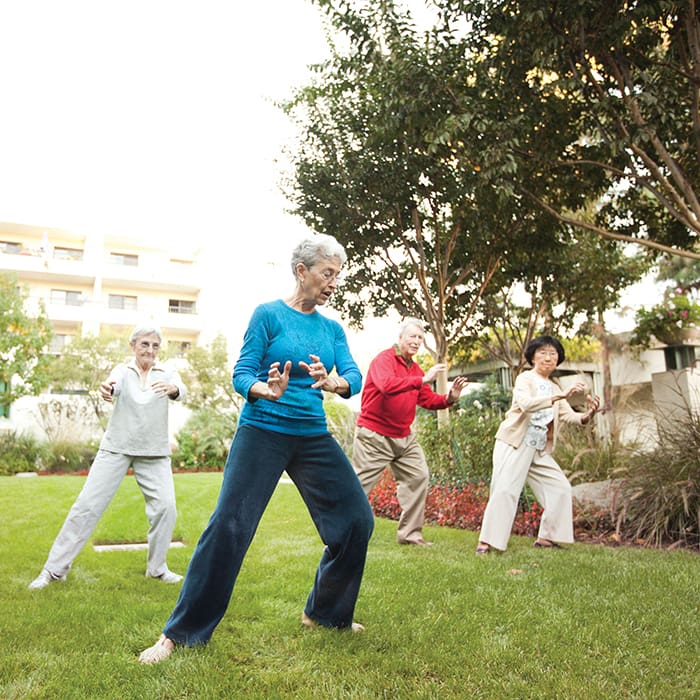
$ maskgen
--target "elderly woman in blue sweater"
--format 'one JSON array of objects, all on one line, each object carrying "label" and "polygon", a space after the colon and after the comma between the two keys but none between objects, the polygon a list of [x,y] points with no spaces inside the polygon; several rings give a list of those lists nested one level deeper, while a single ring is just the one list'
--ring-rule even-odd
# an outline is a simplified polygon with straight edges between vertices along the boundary
[{"label": "elderly woman in blue sweater", "polygon": [[167,659],[177,645],[192,646],[206,644],[226,611],[240,567],[264,511],[283,472],[287,472],[303,498],[325,546],[301,619],[302,625],[363,630],[353,619],[374,520],[368,501],[348,459],[327,428],[323,404],[323,391],[332,392],[346,398],[360,391],[362,376],[350,353],[342,326],[317,312],[333,295],[346,254],[343,248],[332,236],[316,235],[301,242],[293,252],[292,269],[296,283],[292,296],[260,305],[253,312],[233,374],[233,387],[246,399],[228,457],[218,503],[194,551],[177,602],[158,641],[139,655],[140,663],[153,664]]}]

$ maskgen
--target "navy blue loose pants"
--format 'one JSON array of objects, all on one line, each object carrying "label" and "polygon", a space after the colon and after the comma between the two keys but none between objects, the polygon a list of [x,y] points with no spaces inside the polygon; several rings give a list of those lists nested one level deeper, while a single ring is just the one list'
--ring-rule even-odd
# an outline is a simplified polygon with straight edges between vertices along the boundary
[{"label": "navy blue loose pants", "polygon": [[227,609],[238,573],[263,513],[282,474],[285,470],[300,492],[325,546],[304,612],[322,626],[343,628],[351,625],[365,564],[367,548],[373,529],[373,515],[366,496],[345,454],[330,434],[314,436],[290,436],[243,424],[237,430],[229,452],[217,505],[194,551],[175,607],[163,630],[164,634],[176,643],[192,646],[207,643]]}]

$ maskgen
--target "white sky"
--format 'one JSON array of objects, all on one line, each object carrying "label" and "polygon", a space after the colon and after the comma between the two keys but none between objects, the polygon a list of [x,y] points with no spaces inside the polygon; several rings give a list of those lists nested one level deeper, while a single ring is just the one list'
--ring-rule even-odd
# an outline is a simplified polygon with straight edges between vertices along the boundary
[{"label": "white sky", "polygon": [[[230,337],[240,336],[254,304],[291,292],[292,279],[287,267],[292,246],[306,231],[299,221],[284,213],[285,203],[278,189],[283,145],[292,137],[292,126],[271,101],[287,97],[308,79],[307,66],[327,56],[320,11],[305,0],[117,0],[0,0],[0,90],[3,106],[0,116],[0,217],[2,221],[131,235],[201,250],[217,301],[214,324]],[[370,330],[356,339],[355,353],[376,352],[394,340],[395,323],[369,322]]]}]

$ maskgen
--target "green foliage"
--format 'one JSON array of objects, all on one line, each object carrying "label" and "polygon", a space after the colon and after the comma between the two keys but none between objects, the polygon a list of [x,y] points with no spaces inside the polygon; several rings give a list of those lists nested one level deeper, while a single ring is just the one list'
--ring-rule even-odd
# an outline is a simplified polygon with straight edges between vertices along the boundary
[{"label": "green foliage", "polygon": [[[552,3],[547,0],[495,3],[485,0],[439,0],[449,23],[464,22],[471,28],[466,39],[474,59],[471,79],[478,88],[446,122],[450,125],[447,137],[454,142],[476,136],[482,148],[481,169],[495,184],[532,200],[557,219],[592,230],[596,234],[673,250],[691,250],[700,229],[695,211],[700,170],[697,89],[693,78],[697,57],[695,44],[700,25],[693,3],[642,1],[622,4],[591,0],[581,3]],[[600,203],[592,223],[579,216],[583,200],[592,196]]]},{"label": "green foliage", "polygon": [[584,333],[579,333],[572,337],[561,337],[560,340],[565,350],[565,354],[567,361],[576,362],[596,362],[599,358],[601,350],[601,343],[598,339]]},{"label": "green foliage", "polygon": [[227,342],[224,336],[219,333],[208,346],[193,346],[186,353],[187,367],[183,372],[183,380],[187,388],[187,395],[183,404],[194,411],[205,408],[228,419],[232,411],[238,412],[242,404],[242,399],[234,390],[232,384],[232,369],[227,350]]},{"label": "green foliage", "polygon": [[42,471],[53,473],[64,473],[83,472],[88,471],[98,451],[98,444],[93,442],[83,444],[64,440],[47,442],[43,445],[40,463]]},{"label": "green foliage", "polygon": [[[49,371],[49,379],[54,391],[78,392],[85,396],[97,422],[105,429],[111,406],[102,399],[99,393],[99,387],[116,365],[128,361],[133,354],[128,344],[128,338],[109,333],[100,336],[88,335],[74,337],[63,349],[60,355],[52,364]],[[49,433],[50,438],[55,436]]]},{"label": "green foliage", "polygon": [[26,291],[18,287],[17,279],[14,274],[0,272],[0,406],[7,409],[14,400],[27,395],[36,395],[48,384],[47,371],[51,358],[43,352],[49,344],[53,335],[50,324],[42,304],[37,313],[29,313],[25,308],[28,295]]},{"label": "green foliage", "polygon": [[662,302],[650,307],[643,307],[637,310],[635,318],[635,328],[630,339],[630,345],[645,348],[650,346],[654,338],[669,345],[675,342],[682,342],[684,330],[696,330],[700,322],[700,304],[687,294],[677,289],[667,291]]},{"label": "green foliage", "polygon": [[344,400],[332,394],[328,394],[324,396],[324,409],[329,430],[349,458],[351,459],[354,436],[355,426],[355,416],[353,412]]},{"label": "green foliage", "polygon": [[41,445],[37,439],[28,434],[15,431],[2,430],[0,434],[0,475],[12,475],[18,473],[39,471],[39,460],[42,450]]},{"label": "green foliage", "polygon": [[594,431],[587,428],[581,429],[574,426],[564,426],[558,437],[554,456],[572,484],[604,481],[613,478],[617,471],[629,464],[630,454],[629,449],[611,442],[603,442],[597,439]]},{"label": "green foliage", "polygon": [[[622,288],[639,277],[644,266],[615,243],[583,231],[576,233],[517,189],[526,187],[536,196],[558,198],[590,221],[595,217],[597,198],[608,192],[609,178],[599,176],[594,184],[582,181],[578,172],[543,170],[540,163],[518,168],[520,131],[535,140],[532,152],[562,153],[571,137],[551,128],[559,113],[543,123],[536,109],[531,114],[522,108],[522,89],[512,89],[513,80],[524,79],[520,69],[494,87],[488,46],[476,54],[473,49],[474,37],[461,34],[448,19],[454,3],[439,2],[433,29],[419,34],[408,13],[394,3],[366,4],[341,0],[320,2],[337,33],[331,39],[332,60],[316,68],[311,82],[283,106],[299,126],[300,140],[292,156],[294,171],[287,189],[295,210],[313,229],[335,234],[348,249],[347,279],[339,293],[343,311],[356,323],[361,323],[369,308],[377,316],[390,310],[427,319],[435,341],[434,356],[439,362],[449,358],[453,343],[472,340],[487,330],[497,338],[488,351],[500,359],[509,339],[522,334],[514,356],[540,326],[551,332],[571,328],[578,313],[596,314],[613,306]],[[504,311],[505,298],[517,287],[529,294],[529,306],[518,312]],[[553,97],[548,105],[565,113],[567,103]],[[515,114],[512,126],[504,122],[509,109]]]},{"label": "green foliage", "polygon": [[450,409],[450,421],[445,426],[439,426],[436,416],[431,412],[418,410],[416,428],[418,439],[425,453],[433,482],[438,483],[460,485],[466,483],[489,482],[491,478],[493,438],[501,419],[500,412],[474,410]]},{"label": "green foliage", "polygon": [[192,471],[207,470],[222,470],[225,464],[237,422],[237,414],[230,412],[226,415],[208,405],[191,414],[182,428],[175,436],[178,446],[172,457],[173,468]]}]

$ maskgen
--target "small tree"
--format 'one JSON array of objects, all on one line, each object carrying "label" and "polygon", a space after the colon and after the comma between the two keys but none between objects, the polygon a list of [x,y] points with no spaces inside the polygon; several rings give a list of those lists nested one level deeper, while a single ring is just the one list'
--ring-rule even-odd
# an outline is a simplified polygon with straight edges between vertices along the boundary
[{"label": "small tree", "polygon": [[54,390],[59,390],[84,393],[89,401],[93,413],[101,425],[105,426],[110,406],[100,398],[99,386],[106,379],[110,372],[118,363],[127,361],[130,353],[127,341],[123,337],[108,334],[99,337],[88,335],[74,338],[71,343],[65,346],[60,356],[55,360],[50,369],[49,380]]},{"label": "small tree", "polygon": [[19,287],[16,276],[8,273],[0,273],[0,414],[6,413],[12,402],[25,395],[37,395],[48,383],[47,369],[52,359],[44,352],[54,334],[42,303],[35,315],[26,311],[27,292]]}]

